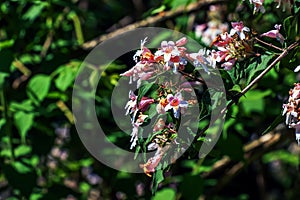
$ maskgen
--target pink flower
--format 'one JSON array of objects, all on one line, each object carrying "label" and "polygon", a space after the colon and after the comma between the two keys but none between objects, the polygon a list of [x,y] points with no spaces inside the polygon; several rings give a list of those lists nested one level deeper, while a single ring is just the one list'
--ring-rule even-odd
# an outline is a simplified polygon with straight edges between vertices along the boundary
[{"label": "pink flower", "polygon": [[254,12],[253,10],[254,14],[260,11],[262,13],[266,12],[265,11],[265,9],[263,5],[264,1],[265,0],[249,0],[250,4],[254,4]]},{"label": "pink flower", "polygon": [[146,97],[142,97],[139,103],[139,104],[138,108],[140,112],[144,112],[145,111],[149,108],[150,104],[154,103],[154,99]]},{"label": "pink flower", "polygon": [[194,53],[188,54],[186,55],[188,59],[192,61],[194,66],[196,67],[196,70],[200,65],[203,68],[206,73],[210,74],[210,70],[209,72],[208,67],[216,68],[216,57],[214,57],[211,53],[211,51],[207,50],[200,49],[198,53]]},{"label": "pink flower", "polygon": [[244,22],[232,22],[231,24],[233,28],[232,30],[231,28],[230,35],[231,36],[232,36],[236,33],[238,34],[241,40],[244,40],[246,37],[244,32],[250,32],[250,29],[249,28],[244,26],[243,23]]},{"label": "pink flower", "polygon": [[231,70],[234,65],[235,65],[236,59],[231,59],[221,65],[221,67],[225,68],[223,69],[226,70]]},{"label": "pink flower", "polygon": [[281,27],[282,26],[277,24],[273,27],[275,27],[275,30],[272,30],[262,34],[260,35],[263,36],[277,39],[282,45],[284,41],[284,37],[279,33]]},{"label": "pink flower", "polygon": [[135,119],[136,115],[138,111],[143,112],[147,110],[150,105],[150,104],[154,103],[154,99],[153,99],[146,97],[142,97],[138,105],[137,104],[137,97],[131,90],[129,93],[129,99],[130,99],[125,106],[126,111],[125,115],[132,114],[132,119],[131,117],[132,123]]},{"label": "pink flower", "polygon": [[155,61],[153,60],[154,56],[149,49],[145,47],[145,44],[147,40],[147,36],[144,40],[141,40],[141,45],[140,50],[137,51],[133,57],[133,61],[134,59],[137,64],[138,60],[138,58],[139,56],[142,62],[143,62],[147,61],[151,62]]},{"label": "pink flower", "polygon": [[135,112],[137,107],[137,97],[130,89],[129,94],[129,99],[130,99],[125,106],[126,111],[125,115],[131,114]]},{"label": "pink flower", "polygon": [[187,39],[184,37],[179,40],[175,42],[171,41],[162,41],[161,44],[161,48],[157,51],[155,52],[155,56],[154,58],[156,62],[163,62],[164,64],[164,70],[168,70],[172,68],[173,66],[173,72],[176,73],[177,73],[178,68],[182,65],[184,65],[183,58],[180,56],[184,55],[185,50],[186,52],[186,47],[181,47],[187,43]]},{"label": "pink flower", "polygon": [[227,45],[232,42],[233,38],[226,32],[224,33],[223,33],[217,36],[213,42],[212,41],[211,46],[222,47],[223,47]]},{"label": "pink flower", "polygon": [[169,149],[170,145],[166,145],[168,146],[162,147],[164,148],[158,147],[156,152],[154,156],[148,159],[147,163],[143,164],[140,165],[140,166],[144,171],[144,173],[150,177],[151,177],[153,172],[155,172],[156,167],[157,167],[161,160],[165,152]]},{"label": "pink flower", "polygon": [[180,39],[175,42],[175,44],[177,47],[184,46],[187,42],[188,41],[186,37],[184,37]]},{"label": "pink flower", "polygon": [[155,52],[155,58],[158,59],[159,57],[163,57],[163,61],[167,63],[168,62],[173,58],[180,56],[180,52],[177,47],[173,41],[162,41],[161,44],[161,49]]},{"label": "pink flower", "polygon": [[292,128],[296,129],[296,139],[298,143],[299,146],[300,144],[300,119],[299,121],[300,113],[299,109],[300,101],[300,83],[296,83],[295,85],[294,83],[294,88],[289,91],[289,97],[288,102],[287,104],[283,104],[283,111],[282,115],[286,115],[286,118],[285,123],[290,127],[288,128]]},{"label": "pink flower", "polygon": [[171,110],[172,108],[175,119],[176,118],[179,118],[181,112],[181,108],[187,108],[188,106],[188,102],[183,100],[181,93],[180,92],[174,95],[176,96],[171,95],[173,94],[168,94],[167,97],[168,102],[169,102],[167,106],[166,104],[165,111]]},{"label": "pink flower", "polygon": [[140,114],[137,119],[136,122],[132,123],[133,127],[132,129],[131,138],[130,143],[131,141],[131,145],[130,149],[131,149],[135,147],[138,140],[138,131],[139,126],[143,124],[145,120],[148,116],[149,115],[145,115],[141,113]]}]

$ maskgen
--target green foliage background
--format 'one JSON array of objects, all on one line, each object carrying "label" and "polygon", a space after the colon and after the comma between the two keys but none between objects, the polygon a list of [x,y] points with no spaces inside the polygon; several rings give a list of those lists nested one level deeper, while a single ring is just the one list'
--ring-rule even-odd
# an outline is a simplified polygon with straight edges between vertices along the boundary
[{"label": "green foliage background", "polygon": [[[0,5],[0,94],[1,98],[0,115],[0,199],[90,199],[195,199],[206,196],[215,199],[296,199],[300,197],[299,189],[300,185],[299,166],[300,150],[295,144],[293,130],[280,129],[282,141],[274,146],[258,149],[247,155],[246,144],[261,137],[262,133],[271,131],[284,120],[281,114],[282,103],[287,99],[289,90],[299,78],[293,71],[300,61],[299,46],[273,69],[233,106],[228,111],[222,135],[214,150],[204,159],[197,158],[192,151],[178,160],[167,172],[157,172],[153,180],[143,174],[129,174],[111,169],[101,164],[87,152],[76,133],[71,107],[73,83],[80,65],[89,51],[84,49],[82,45],[87,41],[133,22],[171,10],[194,3],[195,1],[178,1],[174,0],[156,1],[136,1],[56,0],[40,1],[42,0],[17,1],[3,0]],[[240,1],[233,0],[219,3],[226,6],[225,21],[242,21],[257,32],[262,33],[272,29],[276,23],[283,24],[287,45],[299,39],[299,1],[295,1],[295,6],[292,13],[284,12],[272,1],[265,1],[268,5],[265,14],[252,15],[252,6],[246,0],[241,7]],[[108,136],[111,141],[118,141],[123,147],[128,147],[128,136],[113,126],[114,122],[110,120],[110,95],[119,78],[119,74],[132,67],[131,56],[125,56],[110,66],[102,77],[96,99],[97,110],[100,120],[110,132]],[[229,100],[259,74],[279,53],[267,48],[259,59],[254,58],[247,63],[239,63],[232,72],[221,71],[225,82]],[[192,13],[182,13],[178,16],[164,20],[153,25],[177,30],[195,38],[193,23],[203,24],[207,19],[206,12],[208,5]],[[97,83],[99,69],[95,68],[91,76],[87,77],[88,85]],[[228,169],[239,163],[244,166],[240,170],[228,176]],[[229,159],[230,163],[217,171],[213,171],[216,163],[223,161]],[[157,186],[157,192],[152,197],[151,185]],[[90,94],[82,92],[82,98],[89,98]],[[142,193],[136,192],[140,186]],[[98,180],[93,182],[91,177]],[[89,171],[87,176],[84,170]]]}]

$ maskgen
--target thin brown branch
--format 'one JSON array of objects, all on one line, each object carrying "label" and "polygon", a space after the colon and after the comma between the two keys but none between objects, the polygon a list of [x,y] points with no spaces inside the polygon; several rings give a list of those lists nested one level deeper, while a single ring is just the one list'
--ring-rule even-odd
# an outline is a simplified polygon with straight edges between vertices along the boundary
[{"label": "thin brown branch", "polygon": [[258,37],[255,37],[255,41],[256,40],[261,43],[265,45],[273,48],[278,50],[282,52],[283,51],[285,51],[283,49],[276,46],[272,44],[271,44],[259,39]]},{"label": "thin brown branch", "polygon": [[184,76],[185,76],[192,79],[192,80],[197,81],[202,83],[206,83],[201,79],[196,77],[190,74],[180,70],[177,71]]},{"label": "thin brown branch", "polygon": [[126,26],[115,31],[101,36],[90,41],[84,43],[82,46],[83,49],[91,49],[93,48],[101,42],[105,40],[109,39],[124,33],[135,29],[140,27],[144,27],[152,25],[157,23],[177,16],[184,13],[189,13],[197,10],[207,5],[219,3],[226,1],[224,0],[208,0],[204,1],[198,1],[194,3],[188,4],[190,5],[180,7],[176,9],[164,12],[155,16],[151,16],[145,19],[132,24]]},{"label": "thin brown branch", "polygon": [[292,44],[281,53],[267,68],[260,74],[247,86],[241,91],[242,96],[243,95],[248,91],[262,78],[281,60],[292,50],[298,46],[300,45],[300,41],[299,41]]}]

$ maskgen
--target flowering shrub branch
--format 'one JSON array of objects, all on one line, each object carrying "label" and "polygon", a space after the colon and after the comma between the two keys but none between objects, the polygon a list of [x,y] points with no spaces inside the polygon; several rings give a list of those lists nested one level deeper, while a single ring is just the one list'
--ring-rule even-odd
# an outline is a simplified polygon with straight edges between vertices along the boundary
[{"label": "flowering shrub branch", "polygon": [[[132,129],[130,150],[140,145],[148,148],[141,151],[149,151],[156,150],[156,153],[144,164],[139,165],[149,177],[152,175],[160,164],[162,159],[167,155],[170,148],[176,148],[179,153],[181,146],[185,143],[178,133],[181,119],[186,116],[186,110],[195,104],[196,99],[186,94],[194,90],[189,86],[205,85],[200,75],[195,75],[195,70],[202,70],[209,75],[211,74],[211,69],[218,66],[227,71],[232,70],[237,62],[242,62],[253,57],[259,57],[260,54],[255,53],[255,41],[256,41],[283,52],[273,61],[255,78],[229,102],[226,108],[221,111],[220,115],[223,114],[247,92],[279,62],[292,50],[299,46],[299,42],[294,43],[284,50],[276,46],[267,43],[252,34],[250,29],[244,26],[242,22],[233,22],[231,32],[218,35],[211,45],[217,49],[210,50],[201,50],[196,53],[188,53],[185,46],[188,41],[185,37],[175,42],[171,41],[161,41],[161,48],[157,49],[154,53],[144,45],[147,38],[141,41],[141,48],[136,53],[133,58],[137,64],[132,68],[120,75],[130,77],[129,83],[137,82],[137,94],[131,90],[129,93],[129,100],[125,107],[126,113],[131,115]],[[153,126],[153,133],[148,135],[146,140],[139,139],[141,127],[157,114],[157,118]],[[276,25],[277,29],[261,34],[261,37],[269,37],[277,39],[282,44],[284,40],[283,36],[279,32],[280,26]],[[209,127],[208,125],[196,135],[194,141],[203,135]],[[188,72],[184,70],[189,67],[188,61],[192,63],[193,72]],[[177,75],[181,73],[187,82],[180,82]],[[156,114],[148,110],[155,105]],[[176,158],[176,154],[170,157],[170,163]],[[162,75],[167,75],[170,80],[166,80]],[[162,116],[166,116],[168,120],[164,121]],[[138,147],[136,152],[140,151],[141,147]],[[153,82],[147,82],[151,80],[156,80]]]},{"label": "flowering shrub branch", "polygon": [[[300,43],[300,41],[299,41],[292,44],[281,53],[270,65],[266,67],[264,71],[263,71],[251,82],[240,92],[231,100],[229,102],[226,107],[226,108],[221,111],[220,116],[225,113],[226,113],[227,110],[236,103],[237,103],[240,98],[244,95],[261,79],[277,64],[286,56],[287,56],[289,52],[298,47],[299,47]],[[200,137],[202,137],[205,132],[209,127],[208,125],[204,128],[203,128],[195,138],[196,139]],[[284,111],[283,114],[286,114],[286,111]],[[289,122],[286,122],[287,125],[289,125]],[[285,104],[284,108],[287,109]],[[298,135],[297,139],[298,141],[299,136]]]}]

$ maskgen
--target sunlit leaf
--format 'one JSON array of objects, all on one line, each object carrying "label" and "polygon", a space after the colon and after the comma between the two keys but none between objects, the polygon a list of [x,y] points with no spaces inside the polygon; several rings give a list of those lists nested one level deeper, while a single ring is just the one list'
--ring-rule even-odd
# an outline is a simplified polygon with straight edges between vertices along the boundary
[{"label": "sunlit leaf", "polygon": [[153,200],[167,200],[165,199],[171,200],[175,200],[176,194],[174,190],[170,188],[165,188],[167,189],[163,189],[160,191],[158,191],[152,199]]},{"label": "sunlit leaf", "polygon": [[21,111],[19,111],[14,114],[14,121],[17,128],[20,134],[22,141],[24,142],[28,131],[31,127],[33,123],[34,115],[33,113],[29,113]]},{"label": "sunlit leaf", "polygon": [[240,103],[246,114],[250,114],[252,112],[263,112],[263,111],[265,108],[265,102],[263,98],[272,94],[272,91],[270,90],[263,91],[257,90],[250,90],[244,96],[240,98]]},{"label": "sunlit leaf", "polygon": [[56,87],[60,90],[62,91],[66,91],[67,88],[73,83],[75,76],[73,71],[72,68],[68,67],[64,67],[62,71],[60,72],[58,77],[56,78],[54,82]]},{"label": "sunlit leaf", "polygon": [[49,91],[51,84],[51,79],[49,76],[41,74],[34,76],[29,82],[27,86],[27,93],[30,99],[34,101],[35,102],[39,102],[43,100],[45,98]]},{"label": "sunlit leaf", "polygon": [[263,157],[263,161],[264,163],[268,163],[270,162],[279,160],[283,162],[297,167],[299,164],[299,156],[296,154],[292,154],[292,153],[285,150],[278,150],[276,151],[270,152],[264,155]]},{"label": "sunlit leaf", "polygon": [[19,146],[14,149],[14,153],[16,157],[23,156],[29,154],[31,151],[31,147],[27,145],[21,145]]},{"label": "sunlit leaf", "polygon": [[35,4],[31,6],[23,16],[23,19],[31,21],[33,21],[40,15],[43,10],[47,5],[47,3],[45,2],[40,2],[37,4]]}]

